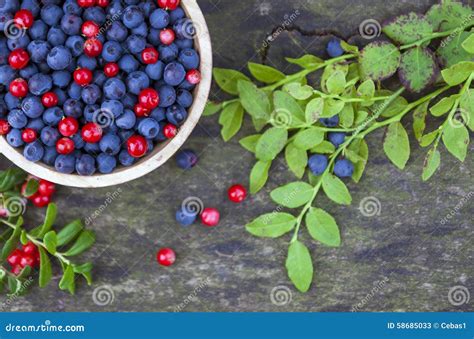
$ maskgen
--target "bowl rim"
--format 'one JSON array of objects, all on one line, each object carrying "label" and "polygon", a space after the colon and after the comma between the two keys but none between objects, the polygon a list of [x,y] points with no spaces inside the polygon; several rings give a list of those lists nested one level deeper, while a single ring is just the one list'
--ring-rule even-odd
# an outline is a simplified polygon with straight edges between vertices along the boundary
[{"label": "bowl rim", "polygon": [[194,99],[193,104],[188,111],[188,117],[174,138],[163,142],[156,146],[152,152],[130,167],[121,167],[108,174],[95,174],[91,176],[81,176],[77,174],[63,174],[56,171],[51,167],[43,163],[34,163],[26,159],[21,152],[7,143],[4,136],[0,136],[0,152],[16,165],[34,176],[65,186],[85,188],[96,188],[117,185],[134,180],[143,176],[158,168],[176,153],[188,138],[196,126],[204,110],[210,90],[212,81],[212,49],[209,31],[203,14],[196,0],[182,0],[181,5],[187,16],[195,25],[197,33],[194,39],[195,48],[200,54],[200,71],[202,79],[193,92]]}]

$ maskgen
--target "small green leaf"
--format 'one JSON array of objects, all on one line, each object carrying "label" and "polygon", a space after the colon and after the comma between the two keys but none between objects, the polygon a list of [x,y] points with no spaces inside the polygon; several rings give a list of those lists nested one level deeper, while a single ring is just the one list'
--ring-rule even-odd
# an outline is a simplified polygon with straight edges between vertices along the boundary
[{"label": "small green leaf", "polygon": [[45,218],[43,224],[33,229],[30,233],[34,236],[36,236],[40,238],[44,236],[52,227],[55,221],[56,221],[57,211],[57,205],[54,203],[50,203],[47,208]]},{"label": "small green leaf", "polygon": [[308,291],[312,281],[313,275],[313,266],[311,258],[309,251],[306,246],[302,243],[297,240],[291,243],[288,250],[288,256],[286,262],[286,268],[290,279],[295,286],[299,291],[304,292]]},{"label": "small green leaf", "polygon": [[285,74],[274,68],[269,66],[255,63],[249,62],[248,67],[253,77],[259,81],[264,83],[271,84],[279,81],[285,78]]},{"label": "small green leaf", "polygon": [[63,275],[59,283],[59,288],[62,290],[68,290],[73,296],[75,292],[75,287],[74,270],[72,266],[73,265],[67,265],[65,268]]},{"label": "small green leaf", "polygon": [[306,225],[310,234],[315,240],[319,241],[327,246],[336,247],[340,246],[341,241],[339,229],[337,224],[334,218],[330,214],[323,210],[318,208],[311,208],[309,212],[306,215]]},{"label": "small green leaf", "polygon": [[409,14],[399,16],[394,19],[384,26],[383,31],[389,38],[401,44],[410,44],[431,35],[433,31],[433,29],[430,23],[425,16],[413,12],[407,13]]},{"label": "small green leaf", "polygon": [[461,112],[463,116],[463,120],[464,120],[471,131],[474,131],[474,89],[469,89],[464,92],[460,98],[460,104]]},{"label": "small green leaf", "polygon": [[318,98],[312,99],[307,105],[305,111],[306,122],[310,124],[312,124],[317,121],[318,121],[321,116],[323,115],[324,107],[324,99],[323,99],[319,97]]},{"label": "small green leaf", "polygon": [[223,140],[227,142],[229,140],[239,131],[242,125],[243,118],[244,112],[242,105],[238,102],[234,102],[226,106],[222,111],[219,118],[219,124],[222,126],[221,133]]},{"label": "small green leaf", "polygon": [[213,115],[221,110],[223,105],[220,103],[216,103],[209,101],[208,101],[203,112],[203,116],[209,116]]},{"label": "small green leaf", "polygon": [[400,61],[399,76],[400,80],[405,87],[412,92],[418,93],[434,82],[439,74],[439,69],[432,53],[426,48],[415,47],[408,50],[403,53]]},{"label": "small green leaf", "polygon": [[414,134],[417,140],[420,140],[425,130],[426,124],[426,118],[428,110],[429,102],[429,101],[426,102],[418,106],[413,112],[413,128]]},{"label": "small green leaf", "polygon": [[440,153],[436,148],[432,148],[428,153],[424,161],[423,167],[422,180],[425,181],[429,180],[438,168],[440,164]]},{"label": "small green leaf", "polygon": [[313,69],[318,66],[324,62],[323,60],[313,55],[309,55],[307,54],[297,59],[291,58],[284,58],[290,63],[295,64],[301,66],[302,68],[309,69]]},{"label": "small green leaf", "polygon": [[253,194],[257,193],[260,189],[264,186],[268,179],[268,172],[271,165],[271,161],[258,161],[254,166],[252,169],[250,176],[250,193]]},{"label": "small green leaf", "polygon": [[311,127],[301,131],[296,134],[293,142],[295,146],[303,150],[307,150],[312,148],[316,146],[321,143],[324,139],[324,132],[315,127]]},{"label": "small green leaf", "polygon": [[239,140],[240,145],[247,150],[252,153],[255,153],[256,149],[256,146],[261,136],[261,134],[254,134],[256,135],[251,135],[243,138]]},{"label": "small green leaf", "polygon": [[269,161],[275,159],[278,154],[282,151],[286,144],[288,137],[288,133],[286,129],[275,127],[271,127],[263,133],[258,141],[255,154],[258,159],[264,161]]},{"label": "small green leaf", "polygon": [[[398,96],[386,107],[381,109],[383,109],[381,116],[384,117],[389,118],[387,117],[392,117],[400,113],[407,108],[408,104],[407,100],[404,97]],[[383,103],[376,107],[384,107]]]},{"label": "small green leaf", "polygon": [[443,1],[438,4],[433,5],[427,13],[426,16],[433,27],[435,31],[446,31],[454,29],[459,29],[469,23],[470,19],[472,19],[473,11],[471,7],[464,5],[460,2],[456,1],[451,1]]},{"label": "small green leaf", "polygon": [[453,86],[460,84],[466,80],[471,74],[474,70],[474,62],[464,61],[466,62],[461,62],[454,65],[449,68],[442,71],[441,73],[443,78],[448,85]]},{"label": "small green leaf", "polygon": [[82,231],[84,227],[81,221],[82,220],[74,220],[63,228],[62,230],[58,232],[57,237],[57,246],[63,246],[67,244],[76,238],[78,234]]},{"label": "small green leaf", "polygon": [[451,96],[449,97],[445,97],[440,100],[440,101],[430,108],[430,112],[433,116],[438,117],[443,115],[452,109],[453,106],[456,100],[456,96]]},{"label": "small green leaf", "polygon": [[69,250],[64,253],[64,256],[75,256],[82,253],[83,252],[90,248],[94,243],[96,238],[95,237],[95,233],[90,230],[86,230],[81,232],[81,233],[75,242]]},{"label": "small green leaf", "polygon": [[322,75],[320,80],[321,88],[324,92],[328,93],[328,90],[326,86],[327,82],[327,81],[331,76],[334,73],[338,71],[342,71],[345,76],[347,76],[349,71],[349,65],[346,63],[340,62],[342,63],[334,63],[330,64],[325,67]]},{"label": "small green leaf", "polygon": [[350,128],[354,123],[355,115],[353,107],[354,106],[350,103],[345,103],[344,107],[340,113],[339,112],[340,124],[341,126],[346,128]]},{"label": "small green leaf", "polygon": [[274,110],[275,110],[274,114],[278,117],[279,116],[286,126],[294,126],[303,124],[305,120],[305,114],[302,108],[296,101],[292,96],[285,92],[281,91],[275,91],[273,94]]},{"label": "small green leaf", "polygon": [[470,139],[469,137],[469,133],[466,127],[459,122],[455,121],[451,121],[451,122],[447,124],[442,136],[442,139],[448,151],[454,156],[462,162],[465,160]]},{"label": "small green leaf", "polygon": [[43,241],[45,245],[48,252],[54,255],[56,253],[57,241],[57,236],[55,231],[50,231],[43,237]]},{"label": "small green leaf", "polygon": [[40,246],[38,248],[40,256],[40,266],[39,281],[39,285],[42,289],[43,288],[48,285],[52,277],[52,270],[50,260],[48,255],[46,251]]},{"label": "small green leaf", "polygon": [[289,83],[283,87],[284,92],[285,90],[289,95],[298,100],[305,100],[309,98],[313,95],[313,89],[312,87],[307,85],[303,85],[299,83]]},{"label": "small green leaf", "polygon": [[351,205],[352,198],[346,186],[342,180],[331,174],[327,174],[323,176],[322,185],[324,191],[328,197],[333,201],[339,204],[346,205]]},{"label": "small green leaf", "polygon": [[10,237],[3,246],[2,251],[1,259],[4,260],[8,257],[11,252],[17,247],[20,237],[22,230],[23,219],[24,218],[20,217],[17,222],[14,230]]},{"label": "small green leaf", "polygon": [[406,130],[400,122],[394,122],[388,126],[383,145],[384,150],[389,159],[400,169],[404,169],[410,155],[410,145],[408,136]]},{"label": "small green leaf", "polygon": [[391,43],[385,42],[372,42],[363,49],[359,57],[360,66],[360,70],[364,78],[369,78],[373,80],[383,80],[393,75],[398,68],[401,56],[397,47]]},{"label": "small green leaf", "polygon": [[26,245],[29,241],[28,236],[27,238],[27,233],[24,229],[23,231],[22,229],[20,237],[20,241],[22,245]]},{"label": "small green leaf", "polygon": [[[365,170],[366,165],[368,160],[369,153],[368,146],[365,140],[361,140],[358,149],[358,153],[359,157],[363,160],[357,161],[359,162],[354,163],[354,172],[352,176],[353,181],[357,183],[359,182]],[[352,144],[351,143],[350,149],[353,149],[351,148]]]},{"label": "small green leaf", "polygon": [[370,99],[374,97],[375,91],[375,85],[373,80],[371,79],[367,79],[358,87],[357,92],[358,95],[365,99]]},{"label": "small green leaf", "polygon": [[251,80],[246,76],[243,73],[230,69],[214,68],[213,71],[214,78],[221,89],[222,89],[228,93],[235,95],[239,94],[238,85],[238,81],[242,80],[250,82]]},{"label": "small green leaf", "polygon": [[72,264],[74,272],[82,275],[86,280],[88,285],[90,286],[92,283],[92,274],[91,276],[92,264],[88,262],[80,265],[78,265]]},{"label": "small green leaf", "polygon": [[330,75],[326,82],[326,87],[329,93],[337,95],[342,93],[343,92],[345,88],[346,82],[345,76],[346,74],[340,70],[339,70]]},{"label": "small green leaf", "polygon": [[281,236],[292,230],[294,227],[296,222],[296,218],[292,215],[287,213],[278,212],[274,212],[262,215],[257,218],[250,223],[246,225],[246,230],[254,236],[276,238]]},{"label": "small green leaf", "polygon": [[292,143],[289,143],[285,150],[285,158],[289,168],[295,175],[296,177],[301,178],[303,177],[307,165],[308,159],[307,152],[297,147]]},{"label": "small green leaf", "polygon": [[462,48],[463,46],[464,50],[471,54],[474,54],[474,34],[471,33],[462,43]]},{"label": "small green leaf", "polygon": [[311,149],[310,151],[311,153],[326,154],[331,154],[335,151],[335,147],[331,142],[324,140],[319,144]]},{"label": "small green leaf", "polygon": [[343,110],[345,106],[345,102],[341,100],[331,99],[326,99],[324,104],[324,108],[323,113],[321,116],[323,118],[329,118],[334,116],[338,114]]},{"label": "small green leaf", "polygon": [[250,82],[242,80],[238,82],[238,89],[241,100],[241,103],[244,108],[253,118],[267,121],[270,117],[271,109],[271,104],[269,99],[266,93],[259,89],[253,84]]},{"label": "small green leaf", "polygon": [[28,180],[24,193],[25,198],[26,197],[30,197],[36,193],[39,187],[39,181],[34,179],[29,179],[31,180]]},{"label": "small green leaf", "polygon": [[455,32],[441,41],[439,48],[436,51],[442,64],[446,67],[450,67],[460,62],[465,61],[474,61],[474,54],[468,52],[463,46],[464,42],[469,38],[470,34],[461,30],[457,31],[459,32]]},{"label": "small green leaf", "polygon": [[271,197],[274,202],[285,207],[292,208],[296,208],[300,207],[304,205],[310,201],[312,197],[314,192],[314,187],[305,182],[299,181],[297,182],[293,182],[280,187],[273,190],[270,194]]},{"label": "small green leaf", "polygon": [[355,54],[358,54],[359,50],[359,48],[357,46],[348,44],[346,41],[342,40],[340,40],[340,44],[342,49],[347,52]]},{"label": "small green leaf", "polygon": [[432,144],[437,137],[439,132],[440,131],[436,130],[424,135],[423,135],[419,141],[421,147],[426,147]]}]

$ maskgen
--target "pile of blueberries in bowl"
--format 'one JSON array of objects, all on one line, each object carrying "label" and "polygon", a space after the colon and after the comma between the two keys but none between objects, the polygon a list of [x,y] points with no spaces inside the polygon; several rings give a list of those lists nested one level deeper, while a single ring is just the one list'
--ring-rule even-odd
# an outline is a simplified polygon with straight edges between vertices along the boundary
[{"label": "pile of blueberries in bowl", "polygon": [[199,55],[194,46],[195,28],[177,0],[68,0],[64,1],[46,0],[0,0],[0,133],[12,147],[18,148],[28,160],[52,166],[60,173],[86,175],[112,173],[118,166],[130,166],[150,152],[158,144],[174,137],[186,119],[193,100],[193,89],[201,80]]}]

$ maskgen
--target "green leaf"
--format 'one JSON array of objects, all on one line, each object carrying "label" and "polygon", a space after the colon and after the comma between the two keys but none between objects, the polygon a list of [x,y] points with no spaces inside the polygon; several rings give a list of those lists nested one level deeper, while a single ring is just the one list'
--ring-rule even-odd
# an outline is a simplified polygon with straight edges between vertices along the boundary
[{"label": "green leaf", "polygon": [[57,236],[55,231],[50,231],[43,237],[43,241],[48,252],[54,255],[56,253],[57,241]]},{"label": "green leaf", "polygon": [[26,172],[25,172],[19,168],[15,167],[12,167],[5,171],[4,171],[2,176],[0,176],[0,193],[12,190],[15,186],[22,184],[25,180],[27,176]]},{"label": "green leaf", "polygon": [[443,65],[447,67],[450,67],[460,62],[465,61],[474,61],[474,54],[470,53],[463,47],[463,43],[469,38],[470,34],[467,32],[460,31],[449,36],[442,40],[439,47],[436,51],[440,58],[439,58]]},{"label": "green leaf", "polygon": [[296,101],[292,96],[285,92],[281,91],[275,91],[273,94],[273,100],[275,112],[273,113],[278,117],[276,118],[280,117],[280,122],[284,121],[286,126],[294,126],[303,124],[305,120],[305,114],[302,108]]},{"label": "green leaf", "polygon": [[430,108],[430,112],[433,116],[438,117],[443,115],[451,110],[456,100],[456,95],[452,96],[443,98],[433,106]]},{"label": "green leaf", "polygon": [[341,100],[331,99],[326,99],[324,104],[324,108],[323,113],[321,116],[323,118],[329,118],[334,116],[338,114],[343,110],[345,106],[345,102]]},{"label": "green leaf", "polygon": [[385,153],[394,165],[403,170],[410,156],[410,145],[408,136],[406,130],[400,122],[394,122],[388,126],[385,136],[383,146]]},{"label": "green leaf", "polygon": [[[368,160],[369,153],[368,146],[365,140],[362,139],[358,145],[358,149],[357,151],[359,156],[362,160],[359,161],[354,163],[354,172],[352,176],[353,181],[357,183],[359,182],[365,170],[366,165]],[[356,143],[352,143],[349,148],[349,149],[354,150],[355,144]]]},{"label": "green leaf", "polygon": [[306,225],[310,234],[312,238],[328,246],[335,247],[339,247],[341,242],[339,229],[337,224],[334,218],[330,214],[323,210],[318,208],[311,208],[309,212],[306,215]]},{"label": "green leaf", "polygon": [[308,159],[307,152],[295,146],[294,143],[289,143],[285,150],[285,158],[289,168],[295,175],[296,177],[301,178],[303,177],[307,165]]},{"label": "green leaf", "polygon": [[432,148],[428,153],[424,161],[423,167],[422,180],[425,181],[429,180],[429,179],[435,172],[438,168],[440,164],[440,153],[436,148]]},{"label": "green leaf", "polygon": [[474,62],[464,61],[466,62],[461,62],[450,67],[450,68],[446,69],[441,72],[443,78],[448,85],[453,86],[460,84],[466,80],[471,74],[474,70]]},{"label": "green leaf", "polygon": [[321,143],[324,139],[324,132],[315,127],[311,127],[301,131],[296,134],[293,142],[295,146],[303,150],[307,150],[312,148],[316,146]]},{"label": "green leaf", "polygon": [[421,147],[426,147],[432,144],[437,137],[439,132],[440,131],[436,130],[424,135],[423,135],[419,141]]},{"label": "green leaf", "polygon": [[426,118],[428,110],[429,102],[429,101],[426,102],[418,106],[413,112],[413,128],[414,134],[417,140],[420,140],[423,135],[424,132],[426,127]]},{"label": "green leaf", "polygon": [[474,131],[474,89],[469,89],[464,92],[460,98],[460,106],[462,115],[464,120],[471,131]]},{"label": "green leaf", "polygon": [[306,122],[310,124],[312,124],[317,121],[318,121],[321,116],[323,115],[324,107],[324,99],[323,99],[319,97],[318,98],[312,99],[307,105],[305,111]]},{"label": "green leaf", "polygon": [[311,258],[309,251],[306,246],[302,243],[297,240],[291,243],[288,250],[288,256],[286,262],[286,268],[290,279],[295,286],[299,291],[304,292],[308,291],[312,281],[313,275],[313,266]]},{"label": "green leaf", "polygon": [[461,43],[463,49],[464,47],[464,50],[471,54],[474,54],[474,34],[472,33]]},{"label": "green leaf", "polygon": [[264,161],[269,161],[275,159],[278,154],[282,151],[286,144],[288,137],[288,133],[286,129],[275,127],[271,127],[263,133],[258,141],[255,152],[257,159]]},{"label": "green leaf", "polygon": [[268,172],[271,165],[271,161],[258,161],[254,166],[252,169],[250,176],[250,193],[253,194],[257,193],[265,184],[268,179]]},{"label": "green leaf", "polygon": [[299,83],[289,83],[283,87],[283,90],[289,93],[289,95],[298,100],[305,100],[309,98],[313,95],[313,89],[312,87],[307,85],[303,85]]},{"label": "green leaf", "polygon": [[20,237],[20,241],[22,245],[26,245],[29,241],[28,236],[27,238],[27,233],[24,229],[23,231],[22,229]]},{"label": "green leaf", "polygon": [[52,277],[52,270],[50,260],[48,255],[46,251],[40,246],[38,248],[40,256],[40,264],[39,281],[39,285],[42,289],[43,288],[48,285]]},{"label": "green leaf", "polygon": [[398,68],[401,56],[397,47],[391,43],[385,42],[372,42],[365,47],[361,52],[360,57],[359,55],[360,70],[364,78],[369,78],[373,80],[383,80],[393,75]]},{"label": "green leaf", "polygon": [[346,41],[342,40],[340,40],[340,44],[342,49],[347,52],[355,54],[358,54],[359,50],[359,48],[357,46],[348,44]]},{"label": "green leaf", "polygon": [[354,123],[355,114],[354,113],[353,105],[350,103],[346,103],[344,107],[340,113],[339,112],[340,124],[341,126],[347,128],[351,127]]},{"label": "green leaf", "polygon": [[203,116],[209,116],[213,115],[221,110],[223,105],[220,103],[216,103],[209,101],[208,101],[203,112]]},{"label": "green leaf", "polygon": [[73,296],[75,292],[75,287],[74,270],[72,266],[73,265],[67,265],[65,268],[63,275],[59,283],[59,288],[62,290],[68,290]]},{"label": "green leaf", "polygon": [[301,66],[302,68],[309,69],[313,69],[323,63],[324,61],[316,56],[307,54],[297,59],[291,58],[284,58],[290,63],[295,64]]},{"label": "green leaf", "polygon": [[311,148],[310,152],[312,153],[325,154],[330,154],[334,153],[335,149],[335,147],[331,142],[324,140],[319,144],[312,148]]},{"label": "green leaf", "polygon": [[383,31],[389,38],[403,45],[406,44],[410,44],[431,35],[433,31],[433,29],[430,23],[425,16],[413,12],[407,13],[409,14],[399,16],[392,20],[384,26]]},{"label": "green leaf", "polygon": [[296,218],[292,215],[287,213],[278,212],[274,212],[262,215],[257,218],[250,223],[246,225],[246,230],[253,235],[259,237],[265,237],[276,238],[281,236],[292,230],[294,227],[296,222]]},{"label": "green leaf", "polygon": [[462,162],[465,160],[469,143],[469,133],[466,127],[459,122],[455,121],[451,121],[451,122],[447,124],[442,136],[442,139],[448,151],[454,156]]},{"label": "green leaf", "polygon": [[63,246],[67,244],[76,238],[78,234],[82,231],[84,227],[81,221],[82,220],[74,220],[63,228],[62,230],[58,232],[57,237],[57,246]]},{"label": "green leaf", "polygon": [[375,85],[373,80],[371,79],[367,79],[358,87],[357,92],[358,95],[365,99],[370,99],[374,97],[375,91]]},{"label": "green leaf", "polygon": [[88,262],[80,265],[78,265],[72,264],[74,273],[77,273],[82,275],[86,280],[88,285],[90,286],[92,283],[92,274],[91,276],[92,264]]},{"label": "green leaf", "polygon": [[9,238],[5,243],[2,249],[2,254],[0,259],[5,260],[13,250],[17,247],[20,237],[22,230],[23,219],[24,218],[20,217],[17,222],[15,226],[15,228],[13,232]]},{"label": "green leaf", "polygon": [[352,198],[346,186],[342,180],[331,174],[327,174],[323,176],[322,185],[324,191],[328,197],[333,201],[339,204],[346,205],[351,205]]},{"label": "green leaf", "polygon": [[339,70],[330,75],[326,82],[326,87],[329,92],[329,93],[337,95],[342,93],[345,89],[346,81],[345,77],[346,75],[343,71]]},{"label": "green leaf", "polygon": [[349,67],[347,63],[333,63],[328,65],[324,68],[324,69],[320,82],[322,90],[327,93],[328,91],[327,86],[326,88],[327,81],[331,76],[334,73],[338,71],[342,71],[345,76],[348,75],[349,69]]},{"label": "green leaf", "polygon": [[90,230],[85,230],[83,231],[82,231],[77,239],[73,245],[69,250],[64,253],[64,256],[75,256],[82,253],[83,252],[90,248],[94,243],[96,238],[94,232]]},{"label": "green leaf", "polygon": [[250,62],[249,61],[248,66],[250,72],[254,78],[261,82],[269,84],[275,83],[281,80],[286,78],[285,74],[274,68],[269,66]]},{"label": "green leaf", "polygon": [[240,145],[247,150],[252,153],[255,153],[256,149],[256,146],[261,136],[261,134],[254,134],[256,135],[251,135],[243,138],[239,140]]},{"label": "green leaf", "polygon": [[41,238],[42,237],[51,229],[53,225],[56,220],[57,214],[57,205],[54,203],[50,203],[47,208],[45,218],[43,224],[33,229],[30,233],[34,236]]},{"label": "green leaf", "polygon": [[471,7],[464,5],[461,2],[446,0],[438,4],[433,5],[427,13],[426,16],[433,27],[435,31],[446,31],[454,29],[459,29],[469,23],[470,19],[472,20],[473,11]]},{"label": "green leaf", "polygon": [[432,53],[426,48],[415,47],[408,50],[403,53],[400,61],[399,76],[400,80],[405,87],[412,92],[418,93],[434,82],[439,73],[439,69]]},{"label": "green leaf", "polygon": [[36,193],[39,187],[39,181],[34,179],[29,179],[31,180],[28,180],[24,193],[25,198],[26,197],[30,197]]},{"label": "green leaf", "polygon": [[235,95],[239,94],[238,85],[238,81],[242,80],[250,82],[251,80],[241,72],[230,69],[214,68],[213,71],[214,78],[221,89],[228,93]]},{"label": "green leaf", "polygon": [[229,140],[239,131],[242,125],[243,118],[244,112],[242,105],[238,102],[234,102],[226,106],[222,111],[219,118],[219,124],[222,126],[221,133],[223,140],[227,142]]},{"label": "green leaf", "polygon": [[[407,100],[404,97],[398,96],[386,107],[383,110],[381,116],[384,117],[389,118],[387,117],[392,117],[400,113],[407,108],[408,104]],[[382,106],[376,106],[379,107],[384,107]],[[383,105],[383,102],[382,104],[379,105]]]},{"label": "green leaf", "polygon": [[267,121],[270,117],[271,109],[271,104],[269,99],[266,93],[259,89],[253,84],[250,82],[242,80],[238,82],[238,89],[241,100],[241,103],[244,108],[253,118]]},{"label": "green leaf", "polygon": [[297,181],[298,182],[293,182],[277,188],[273,190],[270,194],[271,197],[274,202],[285,207],[292,208],[297,208],[302,206],[309,202],[313,196],[314,190],[313,186],[305,182]]}]

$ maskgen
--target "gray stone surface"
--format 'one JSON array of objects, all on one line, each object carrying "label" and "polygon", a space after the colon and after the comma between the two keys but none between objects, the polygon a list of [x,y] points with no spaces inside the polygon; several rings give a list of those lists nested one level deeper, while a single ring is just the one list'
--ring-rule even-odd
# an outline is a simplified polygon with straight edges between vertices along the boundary
[{"label": "gray stone surface", "polygon": [[[29,294],[12,305],[11,311],[174,311],[181,304],[182,311],[350,311],[353,306],[363,301],[362,311],[473,311],[473,302],[456,307],[448,302],[448,292],[453,286],[462,285],[474,293],[473,256],[472,199],[463,204],[455,216],[443,225],[442,219],[458,205],[464,195],[474,191],[472,154],[462,165],[443,150],[441,169],[428,184],[421,181],[421,166],[425,151],[413,142],[411,158],[405,171],[399,171],[387,161],[381,148],[382,132],[368,136],[370,158],[365,175],[359,184],[348,184],[353,196],[353,204],[347,207],[337,206],[324,198],[317,198],[317,204],[333,214],[341,227],[343,245],[335,250],[314,243],[303,231],[302,238],[310,247],[315,265],[314,284],[307,294],[298,293],[289,283],[284,268],[288,236],[275,240],[255,238],[246,233],[243,225],[260,214],[275,209],[269,198],[270,189],[294,179],[281,161],[272,167],[270,182],[264,190],[241,205],[233,205],[225,199],[226,186],[238,182],[246,183],[253,161],[252,156],[241,149],[236,139],[226,144],[220,138],[216,117],[203,118],[186,145],[200,153],[200,164],[190,172],[179,171],[172,161],[146,177],[118,187],[87,190],[61,187],[56,197],[60,210],[60,222],[93,214],[110,194],[120,188],[123,192],[90,225],[97,233],[98,243],[84,259],[95,261],[94,287],[90,288],[80,281],[76,296],[70,296],[52,287],[41,290],[35,286]],[[240,1],[208,0],[199,2],[207,18],[213,41],[215,66],[244,69],[247,60],[262,61],[286,69],[283,57],[310,52],[324,57],[324,43],[329,32],[345,38],[357,35],[357,27],[363,20],[371,18],[381,21],[410,10],[425,10],[433,1],[346,1],[342,0],[322,1]],[[207,206],[215,206],[221,211],[222,221],[218,228],[208,229],[198,225],[187,228],[179,227],[174,220],[174,211],[187,196],[199,196]],[[160,268],[155,261],[156,250],[163,246],[174,247],[179,257],[172,268]],[[279,35],[268,49],[262,50],[263,40],[297,9],[299,13],[290,30]],[[376,197],[380,202],[380,215],[365,217],[359,210],[359,204],[365,197]],[[275,286],[288,286],[292,300],[283,306],[273,305],[270,296]],[[93,293],[95,288],[113,291],[113,300],[103,307],[94,302]],[[212,92],[215,99],[226,98],[216,87]],[[239,137],[253,132],[248,122]],[[2,167],[8,166],[7,160],[0,158]]]}]

